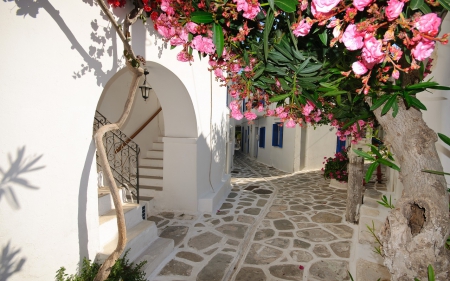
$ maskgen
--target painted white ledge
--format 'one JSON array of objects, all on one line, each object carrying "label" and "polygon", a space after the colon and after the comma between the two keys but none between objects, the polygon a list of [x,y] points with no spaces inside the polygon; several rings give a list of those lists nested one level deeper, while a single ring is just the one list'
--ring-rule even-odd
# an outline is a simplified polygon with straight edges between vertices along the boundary
[{"label": "painted white ledge", "polygon": [[346,182],[340,182],[335,179],[331,179],[329,186],[330,187],[332,187],[340,189],[347,189],[348,183]]}]

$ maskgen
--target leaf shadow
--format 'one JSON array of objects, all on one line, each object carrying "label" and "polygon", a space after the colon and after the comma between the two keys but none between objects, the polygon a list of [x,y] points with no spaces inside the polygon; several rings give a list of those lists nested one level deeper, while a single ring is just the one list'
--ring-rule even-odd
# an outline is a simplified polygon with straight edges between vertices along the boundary
[{"label": "leaf shadow", "polygon": [[7,245],[2,249],[0,260],[0,280],[6,280],[14,274],[22,270],[22,268],[26,261],[26,258],[17,256],[21,250],[12,248],[10,240]]}]

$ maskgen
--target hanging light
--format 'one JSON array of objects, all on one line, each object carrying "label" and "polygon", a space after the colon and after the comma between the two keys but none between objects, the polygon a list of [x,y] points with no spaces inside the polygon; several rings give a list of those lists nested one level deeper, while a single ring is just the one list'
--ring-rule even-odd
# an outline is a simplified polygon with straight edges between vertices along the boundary
[{"label": "hanging light", "polygon": [[149,96],[150,91],[152,88],[147,84],[146,77],[149,73],[147,69],[144,70],[145,79],[143,85],[138,87],[141,89],[142,96],[144,99],[145,102],[146,100]]}]

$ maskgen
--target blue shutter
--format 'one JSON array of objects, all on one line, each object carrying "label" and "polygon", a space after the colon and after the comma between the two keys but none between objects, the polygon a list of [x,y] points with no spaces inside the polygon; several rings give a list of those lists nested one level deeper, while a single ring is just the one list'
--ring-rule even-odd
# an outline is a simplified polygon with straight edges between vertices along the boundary
[{"label": "blue shutter", "polygon": [[278,142],[278,126],[275,122],[272,127],[273,127],[272,134],[272,146],[277,146]]},{"label": "blue shutter", "polygon": [[259,133],[259,147],[264,148],[265,148],[265,127],[261,127]]},{"label": "blue shutter", "polygon": [[281,149],[282,148],[283,140],[283,123],[279,123],[278,125],[279,129],[279,132],[278,145]]}]

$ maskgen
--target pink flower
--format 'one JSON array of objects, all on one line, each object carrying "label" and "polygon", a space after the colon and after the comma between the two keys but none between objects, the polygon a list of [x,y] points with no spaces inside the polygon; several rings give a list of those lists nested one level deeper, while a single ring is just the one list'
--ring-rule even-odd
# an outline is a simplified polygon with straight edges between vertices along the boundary
[{"label": "pink flower", "polygon": [[238,97],[239,93],[239,91],[233,90],[230,92],[230,95],[234,98]]},{"label": "pink flower", "polygon": [[397,69],[393,69],[395,70],[392,72],[392,78],[397,79],[399,79],[399,75],[400,75],[399,71]]},{"label": "pink flower", "polygon": [[220,78],[225,79],[225,76],[224,78],[222,69],[218,68],[217,67],[214,71],[216,77]]},{"label": "pink flower", "polygon": [[280,106],[281,107],[277,107],[275,110],[277,115],[278,115],[284,111],[284,107]]},{"label": "pink flower", "polygon": [[404,6],[404,3],[400,1],[396,0],[389,0],[387,8],[385,9],[385,13],[389,21],[392,21],[396,19],[400,14],[401,13]]},{"label": "pink flower", "polygon": [[196,34],[197,32],[197,30],[198,24],[197,24],[193,22],[189,22],[185,25],[187,26],[185,26],[188,31],[189,32],[193,34]]},{"label": "pink flower", "polygon": [[428,14],[421,16],[417,22],[416,22],[415,26],[420,32],[427,33],[435,37],[438,33],[440,24],[441,24],[441,18],[440,18],[434,13],[428,13]]},{"label": "pink flower", "polygon": [[312,1],[311,8],[311,12],[315,18],[324,18],[331,17],[333,12],[331,11],[327,13],[325,13],[321,12],[316,9],[316,4],[313,2]]},{"label": "pink flower", "polygon": [[300,270],[304,270],[304,266],[300,265],[299,268]]},{"label": "pink flower", "polygon": [[372,0],[353,0],[353,5],[357,10],[361,11],[365,10],[363,9],[370,4],[371,4]]},{"label": "pink flower", "polygon": [[434,50],[434,45],[435,45],[434,41],[420,41],[412,50],[412,54],[415,59],[421,61],[429,57]]},{"label": "pink flower", "polygon": [[184,50],[182,51],[181,52],[177,54],[177,60],[183,62],[185,62],[192,61],[192,57]]},{"label": "pink flower", "polygon": [[291,117],[288,122],[286,124],[286,128],[294,128],[296,124]]},{"label": "pink flower", "polygon": [[298,37],[301,36],[305,36],[308,34],[309,34],[312,24],[310,19],[308,18],[303,20],[299,22],[301,23],[294,23],[291,28],[293,30],[293,34]]},{"label": "pink flower", "polygon": [[365,74],[368,70],[364,64],[361,61],[357,61],[352,64],[352,68],[353,72],[357,75],[361,75]]},{"label": "pink flower", "polygon": [[340,0],[313,0],[312,3],[314,4],[316,12],[327,13],[330,11],[339,4]]},{"label": "pink flower", "polygon": [[253,1],[249,0],[233,0],[234,3],[237,3],[237,11],[243,11],[243,17],[244,17],[251,20],[254,19],[259,12],[260,11],[260,7],[258,2],[256,2],[256,5]]},{"label": "pink flower", "polygon": [[236,63],[232,63],[234,64],[231,64],[230,69],[232,72],[238,73],[241,69],[240,65]]},{"label": "pink flower", "polygon": [[248,120],[252,120],[256,119],[257,115],[255,113],[248,111],[244,113],[246,119]]},{"label": "pink flower", "polygon": [[176,36],[172,37],[170,41],[170,44],[173,46],[177,46],[182,45],[186,43],[187,43],[188,39],[188,34],[187,32],[184,28],[177,32]]},{"label": "pink flower", "polygon": [[201,52],[203,52],[209,54],[213,54],[215,51],[215,46],[211,38],[204,37],[200,35],[197,35],[191,42],[191,47]]},{"label": "pink flower", "polygon": [[239,111],[239,105],[237,100],[234,100],[230,103],[229,108],[233,111]]},{"label": "pink flower", "polygon": [[310,115],[312,110],[314,110],[314,106],[310,104],[305,105],[302,109],[302,111],[303,115],[308,116]]},{"label": "pink flower", "polygon": [[242,113],[238,110],[236,111],[232,111],[231,114],[232,118],[236,119],[237,120],[241,120],[243,117]]},{"label": "pink flower", "polygon": [[352,51],[360,49],[364,46],[363,38],[364,40],[363,34],[357,31],[356,25],[352,24],[348,25],[341,39],[342,43],[343,42],[347,49]]},{"label": "pink flower", "polygon": [[370,38],[365,40],[364,45],[362,52],[362,57],[364,60],[366,64],[365,64],[370,70],[375,64],[380,63],[384,60],[384,54],[381,49],[382,47],[382,41],[380,40],[376,40],[375,37],[371,36]]},{"label": "pink flower", "polygon": [[161,10],[163,10],[168,16],[169,14],[169,16],[174,14],[174,10],[173,7],[170,6],[170,0],[162,0],[161,5]]},{"label": "pink flower", "polygon": [[275,114],[274,110],[268,109],[266,115],[267,116],[273,116]]},{"label": "pink flower", "polygon": [[258,108],[257,107],[258,112],[262,112],[264,109],[264,107],[262,103],[259,103]]}]

